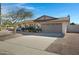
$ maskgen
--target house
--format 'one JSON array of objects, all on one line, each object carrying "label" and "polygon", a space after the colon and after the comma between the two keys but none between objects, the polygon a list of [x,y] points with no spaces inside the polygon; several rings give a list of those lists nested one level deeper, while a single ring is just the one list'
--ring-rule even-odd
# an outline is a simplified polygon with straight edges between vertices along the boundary
[{"label": "house", "polygon": [[65,34],[67,30],[67,26],[70,22],[70,17],[69,16],[65,17],[58,18],[45,15],[42,16],[34,20],[29,21],[20,23],[18,24],[25,25],[23,24],[28,25],[37,25],[41,27],[42,28],[42,32],[46,32],[49,33],[47,32],[52,33],[61,33]]}]

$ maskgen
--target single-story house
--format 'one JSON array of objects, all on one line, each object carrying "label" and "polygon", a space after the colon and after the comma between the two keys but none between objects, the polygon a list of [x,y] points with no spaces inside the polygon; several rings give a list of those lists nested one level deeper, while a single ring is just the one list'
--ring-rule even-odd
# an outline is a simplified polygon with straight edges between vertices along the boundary
[{"label": "single-story house", "polygon": [[57,33],[61,33],[65,34],[67,30],[67,25],[70,24],[70,17],[69,16],[65,17],[62,17],[58,18],[45,15],[42,16],[34,20],[26,21],[25,23],[25,21],[21,23],[18,24],[22,24],[23,26],[23,24],[30,25],[38,25],[42,28],[42,32],[48,32]]}]

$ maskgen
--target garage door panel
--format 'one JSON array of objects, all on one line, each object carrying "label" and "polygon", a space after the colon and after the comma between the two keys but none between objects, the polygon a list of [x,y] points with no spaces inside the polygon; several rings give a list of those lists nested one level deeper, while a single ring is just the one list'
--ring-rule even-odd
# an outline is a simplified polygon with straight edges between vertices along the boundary
[{"label": "garage door panel", "polygon": [[62,24],[45,24],[41,27],[43,27],[43,31],[46,32],[62,32]]}]

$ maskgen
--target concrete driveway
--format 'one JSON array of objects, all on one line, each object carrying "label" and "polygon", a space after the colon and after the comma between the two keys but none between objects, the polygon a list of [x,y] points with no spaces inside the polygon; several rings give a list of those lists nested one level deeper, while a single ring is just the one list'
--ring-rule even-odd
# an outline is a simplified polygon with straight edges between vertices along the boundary
[{"label": "concrete driveway", "polygon": [[55,56],[55,53],[50,53],[45,51],[46,48],[52,43],[59,38],[55,37],[47,37],[41,36],[27,35],[20,35],[20,37],[16,37],[8,40],[2,41],[0,41],[0,52],[3,54],[29,54],[33,55],[31,54],[36,55],[34,54],[38,55],[37,54],[41,55],[40,54],[45,55],[48,54],[46,55],[51,54],[53,55],[54,54]]},{"label": "concrete driveway", "polygon": [[55,53],[51,53],[41,50],[36,49],[29,47],[17,44],[10,43],[6,42],[0,42],[0,55],[57,55]]},{"label": "concrete driveway", "polygon": [[30,47],[33,48],[41,50],[45,50],[50,44],[54,42],[57,38],[53,37],[45,37],[39,36],[27,35],[28,36],[24,36],[16,38],[15,38],[8,40],[5,41],[5,42],[17,44]]}]

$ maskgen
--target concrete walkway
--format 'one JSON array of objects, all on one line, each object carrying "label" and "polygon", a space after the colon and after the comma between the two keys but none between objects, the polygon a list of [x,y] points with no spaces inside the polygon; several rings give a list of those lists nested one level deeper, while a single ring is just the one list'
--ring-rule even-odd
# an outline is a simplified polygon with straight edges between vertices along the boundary
[{"label": "concrete walkway", "polygon": [[0,41],[0,54],[11,54],[18,55],[16,54],[21,55],[19,54],[23,55],[27,54],[30,55],[28,54],[33,55],[47,55],[52,54],[50,55],[55,55],[55,53],[50,53],[45,51],[46,48],[52,43],[56,40],[58,39],[55,37],[48,37],[40,36],[26,35],[25,36],[23,35],[24,36],[14,38],[12,39],[7,40],[3,41]]}]

